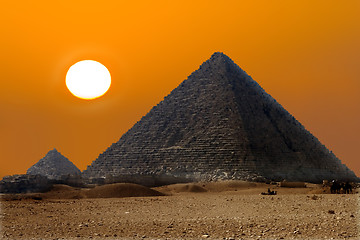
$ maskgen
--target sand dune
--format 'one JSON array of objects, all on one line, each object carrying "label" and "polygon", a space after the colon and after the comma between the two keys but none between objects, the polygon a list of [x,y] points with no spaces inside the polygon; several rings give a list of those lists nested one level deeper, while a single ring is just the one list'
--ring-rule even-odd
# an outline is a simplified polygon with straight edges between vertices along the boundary
[{"label": "sand dune", "polygon": [[125,183],[116,183],[114,184],[110,184],[106,185],[98,186],[92,189],[85,191],[84,192],[87,198],[114,198],[131,197],[135,197],[158,196],[163,196],[164,194],[152,189],[137,184]]},{"label": "sand dune", "polygon": [[190,183],[188,184],[174,184],[160,187],[154,188],[154,189],[167,195],[172,195],[180,193],[200,193],[207,192],[207,189],[204,188],[198,184]]},{"label": "sand dune", "polygon": [[83,190],[80,188],[76,188],[66,185],[58,184],[60,185],[54,185],[50,191],[46,192],[47,193],[38,194],[39,196],[45,199],[78,199],[85,198],[85,196]]},{"label": "sand dune", "polygon": [[268,186],[264,183],[259,183],[249,182],[237,180],[231,180],[227,181],[223,181],[211,182],[203,183],[203,187],[212,192],[219,192],[228,191],[241,190],[253,188],[265,187]]},{"label": "sand dune", "polygon": [[11,200],[26,199],[70,199],[97,198],[113,198],[136,197],[158,196],[169,195],[175,195],[191,193],[201,193],[206,194],[219,193],[230,194],[234,192],[247,195],[259,194],[262,192],[267,192],[267,189],[275,190],[279,194],[325,194],[330,193],[330,189],[323,188],[319,185],[313,184],[307,184],[307,188],[285,188],[270,184],[249,182],[243,181],[234,180],[230,181],[203,182],[195,183],[173,184],[154,188],[150,188],[136,184],[126,183],[118,183],[99,186],[92,188],[77,188],[64,185],[54,185],[51,190],[45,193],[4,195],[2,198]]},{"label": "sand dune", "polygon": [[275,186],[263,183],[258,183],[250,182],[235,180],[230,181],[203,182],[196,183],[178,184],[169,185],[155,188],[153,189],[169,195],[176,195],[184,193],[214,193],[227,192],[240,191],[244,194],[259,194],[263,191],[270,187],[271,188],[278,188]]},{"label": "sand dune", "polygon": [[59,184],[52,187],[49,192],[41,193],[19,194],[4,194],[1,198],[5,200],[21,200],[32,199],[36,200],[47,199],[72,199],[95,198],[113,198],[136,197],[161,196],[165,195],[165,194],[152,189],[147,187],[136,184],[124,183],[117,183],[115,184],[110,184],[99,186],[92,188],[77,188],[66,185]]},{"label": "sand dune", "polygon": [[295,194],[329,194],[330,192],[329,188],[322,188],[322,186],[318,184],[314,184],[306,183],[306,187],[302,188],[294,188],[280,187],[275,184],[270,184],[254,182],[249,182],[237,180],[230,180],[228,181],[202,182],[197,183],[177,184],[170,185],[154,188],[153,189],[157,191],[161,192],[167,195],[176,195],[190,193],[202,193],[209,194],[216,193],[231,194],[235,192],[245,195],[256,195],[262,192],[267,192],[268,189],[275,190],[278,194],[282,195]]}]

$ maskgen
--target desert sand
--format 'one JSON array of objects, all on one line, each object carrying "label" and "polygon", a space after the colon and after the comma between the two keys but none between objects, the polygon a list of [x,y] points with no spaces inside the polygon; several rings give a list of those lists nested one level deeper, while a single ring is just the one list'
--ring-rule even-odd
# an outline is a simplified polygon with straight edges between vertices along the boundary
[{"label": "desert sand", "polygon": [[[63,185],[57,185],[49,192],[41,194],[13,195],[2,196],[1,205],[1,239],[8,239],[359,239],[359,193],[351,194],[328,194],[328,189],[324,189],[320,185],[308,184],[306,188],[281,188],[275,185],[237,181],[187,184],[177,184],[150,189],[145,187],[133,184],[115,184],[102,186],[91,189],[78,189]],[[261,192],[266,192],[268,188],[277,191],[277,196],[260,195]]]}]

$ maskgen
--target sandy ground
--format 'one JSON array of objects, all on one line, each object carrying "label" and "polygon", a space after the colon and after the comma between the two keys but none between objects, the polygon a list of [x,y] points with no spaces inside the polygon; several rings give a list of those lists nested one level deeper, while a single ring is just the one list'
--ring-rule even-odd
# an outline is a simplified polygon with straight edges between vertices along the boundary
[{"label": "sandy ground", "polygon": [[[59,186],[50,193],[41,195],[42,200],[27,199],[23,198],[18,200],[1,200],[1,221],[2,225],[1,234],[2,239],[360,239],[359,230],[359,194],[323,194],[323,189],[315,185],[310,185],[306,188],[281,188],[271,185],[240,182],[232,182],[218,183],[178,184],[154,189],[168,196],[128,197],[119,197],[119,193],[113,193],[118,197],[114,198],[87,198],[85,194],[78,194],[88,190],[78,190],[65,186]],[[129,194],[149,191],[142,188],[125,185]],[[268,187],[279,192],[274,196],[265,196],[259,194],[266,191]],[[101,193],[106,197],[110,197],[112,186],[107,186],[107,190],[101,189]],[[124,185],[113,185],[114,190],[124,189]]]}]

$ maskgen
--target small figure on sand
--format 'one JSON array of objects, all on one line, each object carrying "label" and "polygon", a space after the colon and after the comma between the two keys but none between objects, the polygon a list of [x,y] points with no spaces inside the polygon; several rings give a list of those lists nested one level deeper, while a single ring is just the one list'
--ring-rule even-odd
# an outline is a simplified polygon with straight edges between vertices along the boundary
[{"label": "small figure on sand", "polygon": [[269,187],[267,192],[262,192],[261,195],[275,195],[278,193],[275,191],[271,191]]},{"label": "small figure on sand", "polygon": [[332,194],[342,194],[340,193],[347,194],[351,194],[353,186],[352,188],[351,182],[350,184],[348,180],[346,183],[345,183],[333,180],[332,183],[331,187],[330,189]]},{"label": "small figure on sand", "polygon": [[351,194],[352,192],[352,186],[349,182],[348,180],[344,185],[343,189],[344,189],[345,194]]},{"label": "small figure on sand", "polygon": [[337,181],[333,180],[332,183],[331,187],[330,189],[332,194],[336,194],[340,193],[341,188],[341,184]]}]

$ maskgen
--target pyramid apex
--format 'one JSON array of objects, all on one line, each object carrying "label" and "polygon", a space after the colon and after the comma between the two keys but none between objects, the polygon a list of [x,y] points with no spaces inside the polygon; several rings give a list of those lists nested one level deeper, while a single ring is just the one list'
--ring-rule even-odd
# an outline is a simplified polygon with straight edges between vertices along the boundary
[{"label": "pyramid apex", "polygon": [[242,75],[243,76],[249,76],[246,72],[239,67],[232,59],[222,52],[214,52],[209,59],[202,63],[198,70],[192,73],[192,75],[193,73],[195,78],[199,78],[199,74],[202,75],[206,74],[205,75],[209,76],[209,74],[213,74],[218,75],[219,73],[222,74],[230,73],[230,72]]},{"label": "pyramid apex", "polygon": [[215,52],[211,55],[210,60],[215,60],[219,59],[226,60],[231,60],[229,61],[233,62],[227,55],[222,52]]},{"label": "pyramid apex", "polygon": [[48,152],[48,154],[51,153],[59,153],[57,149],[55,148],[54,148]]},{"label": "pyramid apex", "polygon": [[224,55],[226,55],[222,52],[214,52],[211,57],[218,57]]},{"label": "pyramid apex", "polygon": [[222,52],[214,52],[211,57],[211,58],[222,57],[224,56],[228,57]]},{"label": "pyramid apex", "polygon": [[48,151],[46,155],[36,163],[27,170],[27,174],[34,175],[38,174],[41,175],[48,177],[50,179],[60,179],[62,175],[75,174],[80,174],[80,170],[70,161],[64,156],[60,153],[58,152],[56,148],[51,149],[53,150]]}]

